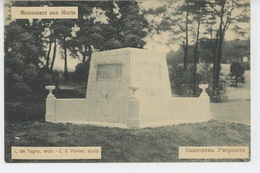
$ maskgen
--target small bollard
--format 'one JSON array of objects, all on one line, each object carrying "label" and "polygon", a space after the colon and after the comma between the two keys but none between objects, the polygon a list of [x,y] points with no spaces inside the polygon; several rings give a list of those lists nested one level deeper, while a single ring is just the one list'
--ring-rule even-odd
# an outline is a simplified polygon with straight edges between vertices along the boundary
[{"label": "small bollard", "polygon": [[203,90],[202,91],[200,95],[200,97],[203,96],[208,96],[208,95],[205,90],[208,88],[208,84],[201,84],[200,83],[199,88]]},{"label": "small bollard", "polygon": [[45,89],[49,91],[49,93],[47,97],[48,98],[55,98],[55,97],[52,92],[55,88],[55,86],[51,85],[49,86],[45,86]]}]

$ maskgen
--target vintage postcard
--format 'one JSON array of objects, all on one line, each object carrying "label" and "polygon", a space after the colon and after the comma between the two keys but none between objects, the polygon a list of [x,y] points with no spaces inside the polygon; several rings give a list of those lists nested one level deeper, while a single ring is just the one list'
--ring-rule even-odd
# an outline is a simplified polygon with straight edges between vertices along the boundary
[{"label": "vintage postcard", "polygon": [[5,0],[4,48],[5,140],[5,159],[6,163],[74,162],[133,163],[156,162],[160,163],[191,162],[247,162],[251,160],[250,88],[251,84],[250,27],[250,0],[140,0],[118,1],[55,1],[51,0],[33,1]]}]

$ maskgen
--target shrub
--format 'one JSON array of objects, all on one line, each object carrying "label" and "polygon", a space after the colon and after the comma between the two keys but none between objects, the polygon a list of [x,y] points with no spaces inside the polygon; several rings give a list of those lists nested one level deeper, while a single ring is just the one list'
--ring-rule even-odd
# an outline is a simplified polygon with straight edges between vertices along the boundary
[{"label": "shrub", "polygon": [[239,83],[243,83],[241,84],[245,83],[245,77],[243,75],[245,70],[244,69],[244,68],[241,63],[237,62],[233,62],[230,67],[230,72],[227,78],[227,79],[230,83],[233,86],[237,86],[238,84]]},{"label": "shrub", "polygon": [[27,68],[23,71],[22,75],[23,77],[23,81],[24,79],[25,83],[29,84],[36,80],[37,80],[37,78],[39,75],[39,71],[36,65],[32,64],[29,64]]},{"label": "shrub", "polygon": [[242,64],[243,69],[244,67],[244,70],[250,70],[250,62],[245,62],[243,63]]},{"label": "shrub", "polygon": [[[176,68],[172,69],[172,71],[168,74],[170,74],[170,78],[171,82],[172,90],[173,91],[175,95],[180,96],[188,97],[193,96],[193,73],[194,67],[189,65],[187,69],[186,72],[182,66],[177,66]],[[197,76],[196,81],[196,96],[199,96],[201,91],[198,86],[199,84],[206,83],[210,84],[211,83],[212,75],[211,76],[212,72],[211,67],[210,68],[209,64],[204,64],[199,67],[198,68],[196,76]]]},{"label": "shrub", "polygon": [[228,100],[227,91],[227,87],[226,80],[225,80],[221,78],[219,80],[219,84],[217,88],[213,90],[212,87],[212,85],[209,90],[211,91],[209,93],[211,102],[215,102],[219,103],[222,102],[226,102]]},{"label": "shrub", "polygon": [[61,89],[60,88],[56,89],[53,93],[54,94],[56,98],[85,98],[86,96],[86,92],[85,90],[81,90],[74,88],[76,89]]},{"label": "shrub", "polygon": [[88,81],[89,69],[90,65],[89,62],[85,62],[83,63],[79,63],[76,67],[75,73],[74,71],[72,74],[72,81],[75,82],[86,82]]},{"label": "shrub", "polygon": [[[206,64],[201,64],[197,66],[196,83],[196,95],[194,96],[199,96],[201,92],[201,89],[197,86],[200,84],[209,84],[209,88],[205,90],[209,95],[211,99],[211,101],[216,102],[223,102],[227,100],[226,86],[226,82],[225,79],[221,78],[219,80],[219,87],[214,91],[213,92],[212,88],[213,70],[210,64],[204,63]],[[171,68],[169,73],[170,77],[171,85],[173,93],[178,96],[187,97],[193,96],[193,66],[188,66],[186,72],[182,66],[177,66],[177,67],[173,69]]]},{"label": "shrub", "polygon": [[11,91],[12,89],[12,95],[17,98],[21,98],[29,96],[30,92],[31,94],[31,89],[24,83],[16,83],[12,86]]},{"label": "shrub", "polygon": [[45,100],[39,100],[29,103],[30,102],[17,103],[5,103],[5,122],[12,122],[31,121],[44,121],[45,117]]},{"label": "shrub", "polygon": [[12,100],[17,98],[20,99],[37,94],[42,93],[45,91],[45,86],[48,85],[54,85],[57,83],[58,79],[57,75],[55,72],[49,73],[51,72],[46,72],[44,68],[40,68],[35,65],[31,64],[29,64],[26,69],[25,68],[23,72],[14,72],[17,70],[13,70],[10,68],[6,68],[5,71],[5,98],[8,100]]}]

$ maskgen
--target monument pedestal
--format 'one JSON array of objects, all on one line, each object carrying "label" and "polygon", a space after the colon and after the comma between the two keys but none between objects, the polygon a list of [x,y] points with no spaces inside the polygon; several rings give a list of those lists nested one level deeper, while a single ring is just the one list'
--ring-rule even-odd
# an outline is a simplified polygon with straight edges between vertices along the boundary
[{"label": "monument pedestal", "polygon": [[[166,61],[166,56],[164,53],[132,48],[118,49],[93,53],[90,66],[86,97],[85,99],[57,99],[52,95],[51,91],[46,100],[46,121],[57,122],[82,122],[83,124],[95,122],[100,122],[110,124],[124,124],[131,128],[139,128],[156,125],[157,126],[168,124],[192,123],[206,121],[210,120],[210,105],[209,98],[205,90],[209,86],[205,85],[201,85],[203,91],[200,97],[194,98],[190,98],[172,97],[167,64]],[[49,90],[55,88],[51,87],[45,87]]]}]

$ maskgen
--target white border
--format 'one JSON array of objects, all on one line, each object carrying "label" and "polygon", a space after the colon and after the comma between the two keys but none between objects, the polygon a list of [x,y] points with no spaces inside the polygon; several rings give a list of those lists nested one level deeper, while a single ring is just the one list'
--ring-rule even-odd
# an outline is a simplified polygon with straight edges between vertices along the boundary
[{"label": "white border", "polygon": [[25,173],[36,172],[43,173],[50,172],[61,172],[65,173],[74,172],[145,172],[153,173],[164,172],[173,172],[173,171],[185,173],[185,172],[214,173],[226,172],[231,173],[252,173],[259,172],[260,168],[260,92],[259,90],[260,86],[260,79],[258,75],[260,75],[260,24],[260,0],[251,0],[251,73],[252,75],[251,92],[251,161],[246,163],[169,163],[98,163],[97,164],[91,163],[78,163],[74,164],[66,163],[47,163],[49,164],[41,163],[42,164],[34,163],[26,163],[21,164],[17,163],[5,163],[4,158],[4,114],[4,89],[3,85],[4,79],[3,67],[4,57],[3,51],[4,35],[4,2],[0,0],[0,19],[2,26],[0,29],[0,52],[1,56],[0,61],[0,87],[1,105],[0,122],[1,126],[0,133],[0,172],[16,172],[20,173],[27,172]]}]

